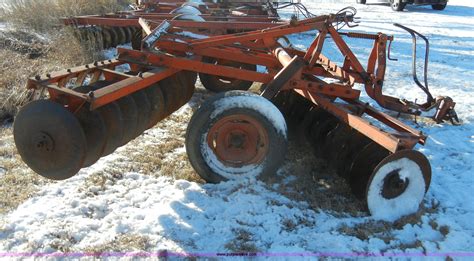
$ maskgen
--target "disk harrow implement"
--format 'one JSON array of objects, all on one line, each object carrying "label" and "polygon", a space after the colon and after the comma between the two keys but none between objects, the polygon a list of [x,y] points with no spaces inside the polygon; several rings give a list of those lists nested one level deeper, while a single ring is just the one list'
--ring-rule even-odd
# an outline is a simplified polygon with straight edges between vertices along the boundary
[{"label": "disk harrow implement", "polygon": [[179,20],[176,26],[213,35],[218,35],[266,28],[279,21],[277,10],[277,2],[259,1],[240,1],[208,2],[197,0],[178,1],[169,0],[165,1],[139,1],[133,6],[133,10],[119,12],[111,14],[70,17],[62,19],[64,24],[75,28],[76,36],[84,42],[93,43],[99,48],[110,48],[131,42],[137,50],[143,35],[139,22],[139,18],[146,19],[151,23],[160,23],[165,20]]},{"label": "disk harrow implement", "polygon": [[[54,179],[65,179],[132,139],[186,103],[192,96],[197,73],[217,90],[222,92],[209,99],[195,112],[188,126],[186,137],[186,148],[190,162],[200,176],[209,182],[273,175],[284,160],[287,143],[287,124],[298,125],[304,137],[313,145],[316,154],[330,162],[341,176],[347,179],[355,195],[365,201],[368,209],[374,216],[387,219],[415,212],[430,184],[431,174],[430,164],[424,155],[413,149],[418,144],[424,145],[427,136],[359,99],[361,91],[353,88],[356,83],[363,84],[365,92],[380,106],[393,111],[418,115],[421,110],[433,109],[435,121],[449,120],[454,113],[453,102],[446,107],[449,97],[440,98],[421,105],[382,94],[385,73],[387,47],[394,37],[380,33],[370,34],[337,31],[335,26],[352,22],[355,13],[344,11],[339,13],[280,24],[261,30],[225,35],[211,36],[190,32],[177,25],[175,20],[165,21],[158,25],[144,21],[140,23],[146,36],[141,43],[141,51],[118,48],[118,59],[96,63],[30,79],[28,86],[34,97],[41,97],[47,91],[48,100],[36,100],[26,105],[17,116],[14,127],[15,141],[23,160],[39,174]],[[343,37],[355,37],[369,40],[374,43],[367,66],[363,66],[345,42]],[[285,36],[315,30],[316,36],[305,52],[293,47]],[[328,43],[328,37],[345,59],[341,65],[322,54],[323,45]],[[262,83],[261,95],[235,89],[246,89],[254,82]],[[256,66],[263,66],[267,70],[255,70]],[[131,70],[124,73],[123,67]],[[222,86],[219,81],[229,83]],[[232,84],[240,81],[246,84]]]}]

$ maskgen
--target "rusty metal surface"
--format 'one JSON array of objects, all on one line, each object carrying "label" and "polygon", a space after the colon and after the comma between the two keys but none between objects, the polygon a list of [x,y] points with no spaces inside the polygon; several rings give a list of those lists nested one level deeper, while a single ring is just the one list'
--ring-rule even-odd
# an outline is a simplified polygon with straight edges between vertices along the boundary
[{"label": "rusty metal surface", "polygon": [[[147,49],[142,51],[123,49],[118,49],[119,55],[118,60],[103,62],[31,79],[28,84],[28,88],[47,88],[53,99],[69,104],[70,109],[74,111],[87,102],[91,109],[95,109],[150,86],[182,70],[208,74],[225,78],[259,82],[268,85],[263,93],[263,97],[272,98],[280,91],[295,91],[316,106],[325,110],[390,152],[413,148],[417,143],[424,144],[426,136],[394,118],[375,109],[359,100],[360,91],[353,88],[355,83],[364,84],[366,93],[381,106],[396,111],[406,113],[415,113],[414,107],[425,108],[412,103],[401,102],[398,98],[384,95],[382,91],[386,65],[387,41],[392,41],[393,37],[382,34],[342,33],[335,29],[334,24],[341,21],[348,23],[354,17],[337,15],[326,15],[280,24],[273,24],[267,29],[213,36],[205,35],[200,36],[186,31],[178,22],[191,23],[202,23],[189,21],[175,21],[165,22],[167,28],[147,29],[148,24],[143,18],[141,23],[149,36],[143,41],[148,43]],[[64,82],[74,79],[81,83],[92,74],[102,76],[113,83],[105,87],[86,94],[81,94],[64,87]],[[284,35],[314,30],[319,32],[306,52],[295,49],[290,45],[282,46],[279,42]],[[364,67],[342,37],[352,37],[363,38],[374,43],[366,67]],[[333,62],[322,53],[323,46],[327,41],[330,37],[339,51],[346,59],[342,65]],[[445,119],[447,113],[453,110],[455,104],[452,100],[445,98],[438,101],[439,108],[435,117],[439,121]],[[227,65],[238,62],[266,66],[266,72],[258,72]],[[119,64],[127,64],[142,71],[139,75],[129,75],[113,70]],[[207,26],[214,23],[218,27],[229,26],[230,22],[201,22]],[[217,60],[228,61],[221,63],[208,63],[201,60],[202,56]],[[147,41],[153,34],[153,29],[161,32],[151,41]],[[374,126],[369,119],[376,121],[381,126]],[[331,78],[337,81],[327,82],[324,78]]]}]

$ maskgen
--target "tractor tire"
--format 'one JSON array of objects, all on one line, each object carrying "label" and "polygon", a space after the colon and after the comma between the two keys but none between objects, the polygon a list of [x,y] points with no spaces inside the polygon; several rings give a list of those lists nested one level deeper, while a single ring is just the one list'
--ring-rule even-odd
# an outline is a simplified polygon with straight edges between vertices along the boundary
[{"label": "tractor tire", "polygon": [[433,10],[440,10],[440,11],[445,9],[447,5],[447,3],[443,4],[433,4],[432,7]]},{"label": "tractor tire", "polygon": [[[220,92],[224,92],[234,90],[242,90],[246,91],[252,86],[253,82],[235,79],[228,79],[224,77],[202,73],[199,73],[199,77],[204,87],[209,90],[215,92],[219,93]],[[256,71],[256,65],[250,64],[236,63],[232,63],[227,66],[253,71]],[[219,61],[215,61],[214,59],[208,57],[204,57],[203,62],[215,64],[219,64]]]},{"label": "tractor tire", "polygon": [[186,148],[189,160],[196,171],[206,182],[215,183],[228,180],[241,180],[247,178],[268,177],[276,172],[284,160],[287,148],[287,127],[283,116],[271,102],[260,96],[245,91],[232,91],[216,95],[205,102],[193,115],[188,126],[186,134]]},{"label": "tractor tire", "polygon": [[390,5],[393,11],[403,11],[406,5],[406,3],[403,3],[402,0],[390,0]]}]

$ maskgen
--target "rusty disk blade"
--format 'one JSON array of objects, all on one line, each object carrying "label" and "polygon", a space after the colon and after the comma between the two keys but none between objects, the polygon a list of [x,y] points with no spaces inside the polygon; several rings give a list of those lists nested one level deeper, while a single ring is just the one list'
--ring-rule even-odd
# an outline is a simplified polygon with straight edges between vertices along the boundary
[{"label": "rusty disk blade", "polygon": [[312,106],[309,111],[304,114],[304,118],[298,126],[297,131],[297,136],[300,141],[305,142],[310,142],[309,135],[310,137],[310,127],[315,119],[316,111],[320,109],[316,106]]},{"label": "rusty disk blade", "polygon": [[132,35],[132,30],[130,26],[125,26],[127,27],[122,27],[123,30],[125,35],[125,43],[129,43],[131,41]]},{"label": "rusty disk blade", "polygon": [[[97,109],[97,110],[101,115],[104,120],[105,124],[107,128],[107,141],[104,150],[103,156],[113,153],[115,149],[122,145],[122,142],[124,130],[124,124],[122,114],[119,106],[116,102],[112,102],[108,104]],[[112,82],[106,81],[98,81],[87,87],[81,87],[86,91],[91,90],[95,91],[108,85],[112,84]],[[75,89],[78,90],[78,88]]]},{"label": "rusty disk blade", "polygon": [[180,90],[181,88],[181,98],[179,102],[179,107],[180,107],[188,102],[191,98],[194,91],[194,86],[190,84],[190,81],[189,81],[185,72],[178,72],[178,73],[174,75],[179,87]]},{"label": "rusty disk blade", "polygon": [[183,71],[182,74],[183,76],[186,80],[186,86],[185,90],[186,94],[186,103],[191,99],[194,93],[196,80],[197,80],[197,73],[192,72],[188,71]]},{"label": "rusty disk blade", "polygon": [[81,124],[83,130],[85,134],[87,143],[87,150],[86,157],[84,162],[83,167],[88,167],[95,163],[103,154],[107,140],[107,128],[104,120],[101,115],[97,110],[91,111],[84,107],[83,107],[75,114]]},{"label": "rusty disk blade", "polygon": [[104,42],[102,34],[98,28],[96,27],[92,27],[90,30],[90,39],[94,44],[97,48],[102,49],[104,44]]},{"label": "rusty disk blade", "polygon": [[352,128],[350,136],[348,134],[346,141],[337,157],[337,160],[338,164],[336,170],[339,175],[348,179],[349,179],[350,170],[354,159],[358,154],[365,146],[371,142],[371,140],[362,134]]},{"label": "rusty disk blade", "polygon": [[377,165],[386,157],[389,155],[389,151],[374,142],[371,142],[362,149],[357,155],[354,160],[350,170],[349,179],[349,183],[353,192],[355,196],[359,198],[364,198],[369,178]]},{"label": "rusty disk blade", "polygon": [[124,130],[124,124],[121,111],[119,105],[115,102],[113,102],[108,104],[97,109],[101,115],[106,125],[107,129],[107,140],[106,145],[104,149],[103,156],[113,153],[115,149],[122,145],[122,142]]},{"label": "rusty disk blade", "polygon": [[198,74],[195,72],[189,71],[185,71],[186,76],[189,84],[193,86],[193,90],[194,92],[194,88],[197,80]]},{"label": "rusty disk blade", "polygon": [[141,42],[143,38],[143,33],[141,29],[136,29],[133,34],[132,37],[131,41],[132,49],[136,50],[140,50],[141,48]]},{"label": "rusty disk blade", "polygon": [[333,150],[337,150],[339,144],[338,144],[333,141],[338,137],[336,135],[339,133],[341,128],[345,128],[345,124],[339,121],[337,121],[332,129],[330,129],[322,140],[318,149],[320,150],[321,157],[325,159],[330,162],[331,157],[330,157]]},{"label": "rusty disk blade", "polygon": [[138,120],[138,109],[134,99],[130,96],[125,96],[120,99],[116,101],[120,108],[121,113],[124,127],[123,130],[123,136],[120,145],[123,145],[127,143],[131,140],[136,137]]},{"label": "rusty disk blade", "polygon": [[[283,106],[286,100],[288,95],[289,95],[289,91],[280,91],[278,94],[271,98],[271,102],[283,113]],[[263,84],[262,87],[263,89]]]},{"label": "rusty disk blade", "polygon": [[337,170],[337,166],[341,164],[339,156],[344,151],[346,144],[352,133],[350,127],[346,124],[340,122],[339,126],[335,130],[331,132],[331,135],[325,143],[325,154],[327,154],[325,157],[332,166]]},{"label": "rusty disk blade", "polygon": [[151,105],[151,111],[148,125],[148,129],[155,125],[161,120],[164,118],[165,112],[165,107],[163,93],[162,93],[158,83],[144,89],[145,93],[146,93]]},{"label": "rusty disk blade", "polygon": [[164,97],[165,101],[166,108],[165,109],[165,115],[167,116],[171,114],[175,111],[180,107],[181,94],[179,93],[180,85],[174,77],[169,77],[160,81],[160,87]]},{"label": "rusty disk blade", "polygon": [[57,180],[63,180],[73,176],[79,171],[83,164],[86,156],[86,137],[77,118],[70,112],[61,105],[49,100],[37,100],[29,103],[21,108],[19,112],[15,118],[13,130],[14,138],[17,149],[23,160],[31,169],[40,175],[47,178]]},{"label": "rusty disk blade", "polygon": [[111,33],[109,29],[105,27],[102,27],[102,35],[103,43],[102,47],[105,49],[110,48],[112,45],[112,41],[113,41]]},{"label": "rusty disk blade", "polygon": [[289,91],[287,96],[286,96],[282,105],[282,107],[281,105],[283,115],[288,119],[291,115],[291,114],[294,109],[294,107],[298,106],[298,102],[301,101],[296,93],[292,91]]},{"label": "rusty disk blade", "polygon": [[300,124],[303,120],[307,112],[309,112],[314,105],[313,103],[298,94],[291,92],[294,97],[294,101],[292,101],[293,105],[291,109],[288,114],[288,119],[294,123],[295,124]]},{"label": "rusty disk blade", "polygon": [[124,30],[123,31],[122,27],[114,27],[113,29],[115,32],[117,36],[117,45],[122,44],[124,44],[126,41],[126,36]]},{"label": "rusty disk blade", "polygon": [[137,107],[138,116],[137,119],[137,126],[136,130],[135,137],[137,137],[143,133],[148,127],[151,109],[151,104],[145,92],[143,91],[138,91],[133,93],[132,92],[131,96],[134,100]]},{"label": "rusty disk blade", "polygon": [[324,146],[325,140],[330,131],[337,127],[339,120],[333,116],[331,115],[332,116],[328,116],[326,120],[320,123],[318,127],[315,130],[312,135],[314,135],[313,139],[314,143],[313,142],[316,155],[320,156],[323,152],[322,148],[323,144]]},{"label": "rusty disk blade", "polygon": [[107,29],[110,33],[111,37],[111,46],[109,47],[114,47],[118,45],[118,37],[117,33],[114,29],[113,27],[107,27]]},{"label": "rusty disk blade", "polygon": [[329,113],[324,110],[317,110],[319,111],[315,111],[314,119],[309,127],[310,128],[309,133],[309,139],[310,143],[314,146],[318,146],[318,137],[321,131],[321,127],[323,123],[327,121],[330,117],[332,117]]},{"label": "rusty disk blade", "polygon": [[[81,125],[86,136],[87,144],[87,149],[86,158],[83,167],[87,167],[93,164],[103,155],[107,142],[108,138],[107,134],[108,132],[106,123],[101,114],[97,109],[92,111],[88,109],[88,106],[83,106],[76,114],[76,116],[81,124]],[[81,93],[87,93],[92,90],[92,86],[82,86],[74,88],[74,90]],[[97,85],[101,84],[105,84],[107,83],[102,81],[97,83]]]}]

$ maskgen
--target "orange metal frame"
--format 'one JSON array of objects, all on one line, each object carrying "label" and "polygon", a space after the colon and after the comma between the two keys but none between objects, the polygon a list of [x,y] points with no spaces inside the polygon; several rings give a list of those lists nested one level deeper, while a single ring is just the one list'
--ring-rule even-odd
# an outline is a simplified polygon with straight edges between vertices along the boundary
[{"label": "orange metal frame", "polygon": [[[73,111],[86,104],[95,109],[153,84],[181,70],[185,70],[225,77],[263,83],[267,86],[262,95],[267,98],[271,98],[280,91],[294,91],[339,118],[344,122],[392,152],[413,148],[417,143],[424,144],[426,137],[418,131],[360,101],[360,91],[352,88],[356,82],[364,84],[366,93],[382,106],[391,109],[403,110],[396,99],[382,94],[386,62],[386,44],[393,38],[383,34],[362,34],[340,33],[332,26],[341,18],[336,15],[327,15],[278,25],[262,30],[196,39],[191,35],[186,34],[172,22],[166,31],[161,30],[167,21],[154,29],[150,34],[159,34],[154,44],[151,48],[140,51],[118,48],[119,58],[115,60],[92,64],[53,74],[29,79],[28,88],[39,90],[44,88],[48,90],[51,98],[66,105]],[[342,36],[371,39],[375,42],[365,69],[344,41]],[[317,29],[318,34],[306,52],[282,44],[281,40],[285,35]],[[115,83],[93,92],[86,94],[78,93],[66,87],[75,78],[75,86],[83,85],[86,78],[91,82],[104,78]],[[210,58],[265,66],[268,72],[258,72],[217,64],[201,62],[203,56]],[[327,37],[331,37],[345,59],[341,67],[327,58],[321,52]],[[144,72],[134,76],[118,72],[115,67],[126,63],[135,71]],[[375,127],[364,115],[370,116],[374,120],[379,122],[382,127]],[[329,77],[339,81],[335,83],[328,83],[317,77]]]}]

